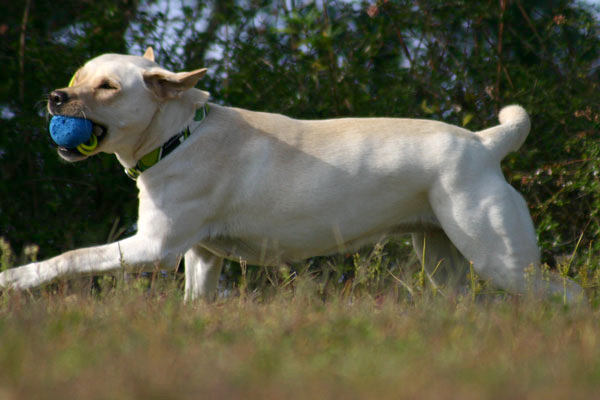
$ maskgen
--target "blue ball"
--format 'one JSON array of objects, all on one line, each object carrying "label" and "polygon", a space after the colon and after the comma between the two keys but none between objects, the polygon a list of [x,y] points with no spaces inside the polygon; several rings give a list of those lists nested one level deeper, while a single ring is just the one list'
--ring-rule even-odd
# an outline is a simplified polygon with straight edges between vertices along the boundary
[{"label": "blue ball", "polygon": [[93,129],[93,125],[91,121],[83,118],[70,117],[57,115],[58,116],[53,116],[50,122],[50,134],[55,143],[65,148],[74,149],[79,145],[88,141],[92,135]]}]

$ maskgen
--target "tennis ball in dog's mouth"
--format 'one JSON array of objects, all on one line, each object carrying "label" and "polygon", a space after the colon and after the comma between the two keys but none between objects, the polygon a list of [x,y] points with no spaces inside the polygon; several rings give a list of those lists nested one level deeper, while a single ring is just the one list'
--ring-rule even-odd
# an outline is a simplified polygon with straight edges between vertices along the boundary
[{"label": "tennis ball in dog's mouth", "polygon": [[91,121],[83,118],[70,117],[57,115],[52,117],[49,128],[51,137],[57,145],[70,149],[75,149],[80,145],[87,142],[91,138],[93,131],[93,125]]}]

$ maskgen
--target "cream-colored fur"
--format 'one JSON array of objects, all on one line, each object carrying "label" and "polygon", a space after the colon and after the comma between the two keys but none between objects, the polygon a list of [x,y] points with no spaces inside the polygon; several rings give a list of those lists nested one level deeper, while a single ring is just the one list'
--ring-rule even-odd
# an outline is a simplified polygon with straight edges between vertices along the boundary
[{"label": "cream-colored fur", "polygon": [[[76,116],[83,116],[108,129],[97,150],[116,154],[123,167],[133,167],[140,158],[189,125],[192,134],[186,142],[138,178],[139,206],[138,232],[132,237],[110,244],[71,251],[45,261],[30,264],[0,273],[0,286],[21,289],[39,286],[61,276],[105,273],[127,268],[138,270],[175,267],[180,255],[186,254],[186,298],[214,297],[224,257],[264,265],[276,265],[351,249],[400,233],[413,232],[418,255],[422,254],[423,238],[428,237],[425,263],[431,269],[441,259],[450,276],[453,270],[463,274],[469,260],[481,276],[510,291],[523,293],[530,287],[546,293],[563,293],[562,282],[541,280],[535,272],[528,281],[525,277],[526,267],[539,265],[540,259],[534,228],[523,198],[504,180],[499,162],[510,151],[520,148],[530,129],[529,116],[520,106],[509,106],[500,111],[500,125],[478,132],[430,120],[382,118],[302,121],[275,114],[211,105],[207,118],[201,122],[193,121],[194,112],[208,100],[208,93],[193,88],[206,70],[172,73],[155,65],[151,48],[143,57],[108,54],[92,59],[77,72],[73,86],[50,94],[49,113]],[[569,280],[567,296],[572,301],[581,295],[581,289]],[[74,162],[86,157],[59,149],[59,154]]]}]

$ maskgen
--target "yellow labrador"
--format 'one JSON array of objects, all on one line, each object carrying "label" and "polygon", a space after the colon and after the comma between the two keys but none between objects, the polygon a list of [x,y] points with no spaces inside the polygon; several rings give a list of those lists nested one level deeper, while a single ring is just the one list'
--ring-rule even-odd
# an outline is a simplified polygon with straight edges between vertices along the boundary
[{"label": "yellow labrador", "polygon": [[[106,54],[93,59],[77,71],[71,86],[51,92],[47,108],[52,115],[83,116],[92,121],[100,145],[87,154],[59,147],[60,157],[75,162],[101,151],[115,154],[130,176],[136,178],[139,191],[138,232],[133,236],[115,243],[70,251],[46,261],[33,263],[0,273],[0,287],[22,289],[39,286],[62,276],[105,273],[125,268],[138,270],[175,267],[181,254],[186,254],[186,298],[214,297],[224,257],[256,264],[274,265],[355,248],[398,233],[412,232],[418,255],[426,242],[426,265],[431,269],[438,261],[461,274],[470,261],[477,272],[500,288],[523,293],[530,287],[547,294],[564,292],[559,279],[543,280],[535,272],[526,280],[526,267],[539,265],[540,259],[534,228],[524,200],[505,180],[499,166],[503,156],[521,146],[530,130],[530,119],[522,107],[514,105],[504,108],[499,115],[500,125],[476,133],[438,121],[386,118],[355,118],[308,121],[207,103],[209,94],[194,87],[207,70],[173,73],[156,65],[151,47],[141,56]],[[572,301],[581,295],[581,287],[568,280],[567,297]]]}]

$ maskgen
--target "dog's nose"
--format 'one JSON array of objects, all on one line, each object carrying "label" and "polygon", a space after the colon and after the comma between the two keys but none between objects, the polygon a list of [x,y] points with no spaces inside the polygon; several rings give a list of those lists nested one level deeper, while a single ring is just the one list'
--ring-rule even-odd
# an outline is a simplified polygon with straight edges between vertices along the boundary
[{"label": "dog's nose", "polygon": [[69,96],[68,95],[65,91],[57,90],[50,92],[49,99],[52,105],[59,106],[64,103],[68,101]]}]

